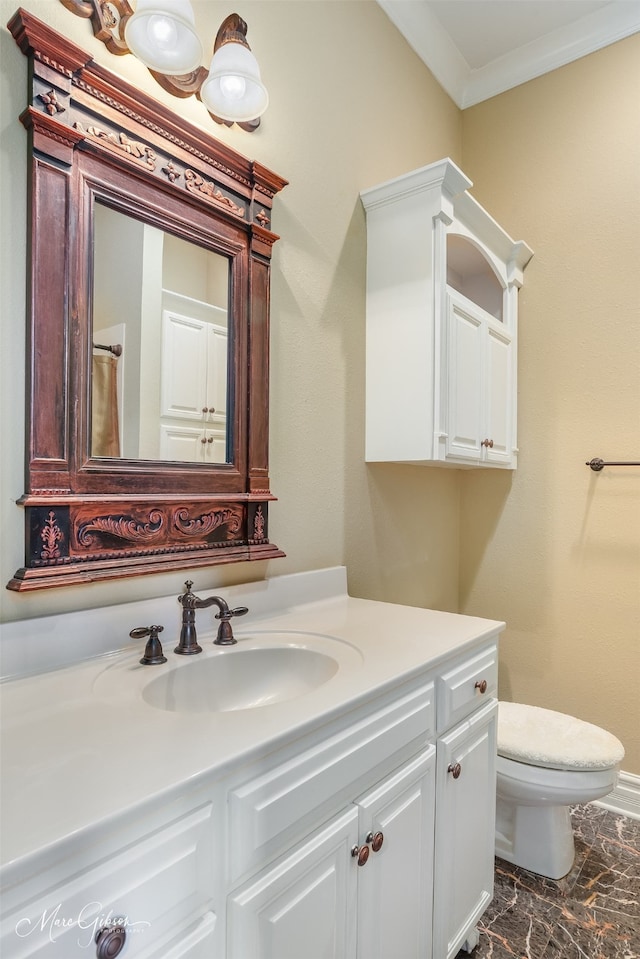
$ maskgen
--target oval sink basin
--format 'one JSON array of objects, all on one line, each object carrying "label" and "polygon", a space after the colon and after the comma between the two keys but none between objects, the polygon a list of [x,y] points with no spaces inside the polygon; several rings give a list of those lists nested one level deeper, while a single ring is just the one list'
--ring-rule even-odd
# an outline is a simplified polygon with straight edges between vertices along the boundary
[{"label": "oval sink basin", "polygon": [[339,667],[337,660],[326,654],[308,648],[284,646],[229,650],[204,659],[198,656],[152,679],[142,690],[143,699],[153,707],[169,711],[194,713],[245,710],[291,700],[324,684],[334,676]]}]

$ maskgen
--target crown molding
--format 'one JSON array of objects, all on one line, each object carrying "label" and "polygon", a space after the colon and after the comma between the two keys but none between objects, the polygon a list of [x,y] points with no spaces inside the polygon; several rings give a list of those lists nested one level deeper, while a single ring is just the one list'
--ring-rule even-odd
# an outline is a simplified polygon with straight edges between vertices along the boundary
[{"label": "crown molding", "polygon": [[376,0],[384,11],[456,104],[463,109],[474,105],[569,63],[640,31],[640,0],[616,0],[595,12],[556,30],[497,59],[478,69],[471,69],[447,32],[426,4],[408,0]]}]

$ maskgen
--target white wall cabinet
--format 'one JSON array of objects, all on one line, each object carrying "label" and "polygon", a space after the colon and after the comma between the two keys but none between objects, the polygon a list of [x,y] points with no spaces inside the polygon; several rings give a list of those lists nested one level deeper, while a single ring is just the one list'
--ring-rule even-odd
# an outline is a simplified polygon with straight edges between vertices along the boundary
[{"label": "white wall cabinet", "polygon": [[515,242],[467,192],[472,182],[448,158],[361,193],[367,219],[366,394],[366,461],[390,461],[432,465],[516,468],[517,459],[517,300],[524,269],[533,254],[524,242]]},{"label": "white wall cabinet", "polygon": [[[5,872],[0,950],[7,959],[69,959],[92,956],[137,959],[363,959],[451,959],[458,947],[475,943],[475,926],[492,893],[495,784],[497,653],[495,639],[483,639],[441,662],[357,705],[262,756],[188,786],[175,799],[154,800],[111,821],[97,823]],[[100,952],[94,941],[97,928],[114,925],[122,916],[127,936],[123,949]],[[459,762],[461,775],[450,772]]]}]

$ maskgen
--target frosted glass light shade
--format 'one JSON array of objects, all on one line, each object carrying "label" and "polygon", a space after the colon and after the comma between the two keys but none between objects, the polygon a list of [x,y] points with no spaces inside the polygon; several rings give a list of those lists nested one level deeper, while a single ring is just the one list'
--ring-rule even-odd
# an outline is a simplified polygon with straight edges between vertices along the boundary
[{"label": "frosted glass light shade", "polygon": [[222,45],[213,56],[208,76],[202,85],[200,92],[201,99],[209,111],[220,119],[235,122],[246,122],[257,118],[266,110],[269,100],[267,91],[261,81],[259,67],[256,59],[250,50],[239,42],[227,42]]},{"label": "frosted glass light shade", "polygon": [[203,53],[202,46],[196,31],[194,14],[189,0],[138,0],[135,12],[125,24],[125,41],[130,51],[150,69],[168,75],[182,75],[190,73],[200,66]]}]

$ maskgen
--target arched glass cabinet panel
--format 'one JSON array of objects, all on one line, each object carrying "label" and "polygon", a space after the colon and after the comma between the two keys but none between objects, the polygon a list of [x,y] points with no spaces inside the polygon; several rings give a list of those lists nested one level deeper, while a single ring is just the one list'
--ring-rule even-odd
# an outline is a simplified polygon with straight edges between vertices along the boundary
[{"label": "arched glass cabinet panel", "polygon": [[268,459],[269,298],[271,251],[277,236],[270,229],[273,196],[287,184],[284,179],[203,132],[90,59],[89,55],[22,9],[9,22],[10,31],[29,61],[30,97],[21,119],[29,135],[30,222],[26,492],[20,501],[26,516],[25,563],[7,587],[22,590],[284,555],[268,538],[268,505],[271,500]]},{"label": "arched glass cabinet panel", "polygon": [[503,323],[504,297],[506,286],[502,282],[490,262],[478,246],[469,239],[454,232],[449,232],[446,237],[447,251],[447,285],[462,294],[496,319]]}]

